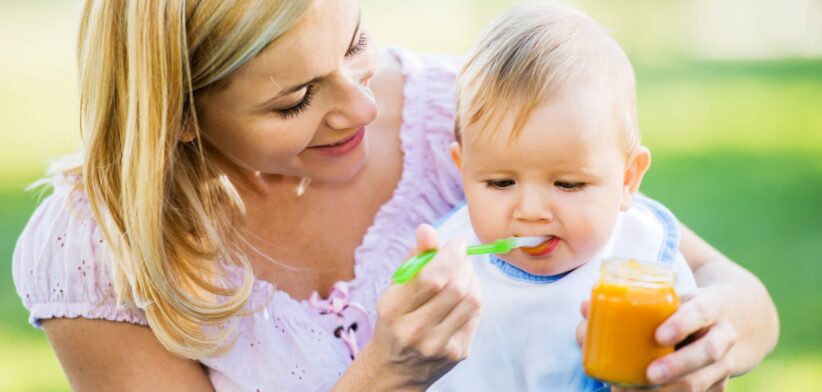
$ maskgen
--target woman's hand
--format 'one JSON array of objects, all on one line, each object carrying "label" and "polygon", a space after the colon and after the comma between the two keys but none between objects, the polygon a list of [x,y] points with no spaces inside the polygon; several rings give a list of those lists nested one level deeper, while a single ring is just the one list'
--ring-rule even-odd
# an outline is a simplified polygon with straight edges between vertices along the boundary
[{"label": "woman's hand", "polygon": [[[357,358],[352,367],[358,363],[361,380],[372,380],[366,384],[373,389],[402,390],[424,390],[458,363],[468,356],[479,321],[481,303],[479,283],[475,276],[472,265],[466,255],[467,244],[461,240],[447,242],[413,280],[402,284],[391,285],[381,296],[378,303],[378,317],[373,339]],[[411,254],[438,247],[435,230],[429,225],[421,225],[417,231],[417,249]],[[358,382],[349,384],[352,390],[357,385],[365,385]]]},{"label": "woman's hand", "polygon": [[[707,289],[698,289],[682,296],[683,305],[656,330],[655,338],[659,344],[678,347],[676,351],[652,362],[646,373],[650,383],[663,385],[660,391],[723,391],[734,368],[730,350],[736,342],[736,332],[727,317],[722,298]],[[587,325],[589,301],[582,303],[582,314],[586,320],[577,328],[577,338],[582,346]],[[613,387],[612,391],[625,391],[626,389]]]}]

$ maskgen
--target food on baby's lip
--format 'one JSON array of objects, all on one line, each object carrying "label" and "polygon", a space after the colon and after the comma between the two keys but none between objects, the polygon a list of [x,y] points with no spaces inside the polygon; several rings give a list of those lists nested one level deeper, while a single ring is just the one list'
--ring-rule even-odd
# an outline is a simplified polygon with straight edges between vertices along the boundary
[{"label": "food on baby's lip", "polygon": [[532,256],[538,256],[536,257],[546,256],[552,253],[556,248],[559,243],[559,237],[549,236],[539,244],[535,246],[527,247],[521,247],[522,251]]}]

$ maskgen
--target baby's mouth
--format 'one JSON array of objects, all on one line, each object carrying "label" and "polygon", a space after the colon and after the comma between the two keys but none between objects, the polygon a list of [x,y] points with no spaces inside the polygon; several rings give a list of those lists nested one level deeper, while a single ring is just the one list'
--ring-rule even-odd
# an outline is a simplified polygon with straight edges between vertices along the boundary
[{"label": "baby's mouth", "polygon": [[545,241],[538,245],[533,247],[524,247],[520,248],[527,254],[531,256],[539,257],[546,256],[552,253],[557,247],[559,243],[560,238],[553,236],[548,236]]}]

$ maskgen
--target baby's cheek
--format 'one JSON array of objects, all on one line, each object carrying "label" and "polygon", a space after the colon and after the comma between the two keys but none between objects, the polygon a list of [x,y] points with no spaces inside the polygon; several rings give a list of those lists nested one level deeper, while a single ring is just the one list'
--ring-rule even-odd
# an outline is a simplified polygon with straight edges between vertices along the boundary
[{"label": "baby's cheek", "polygon": [[606,225],[591,225],[585,228],[585,230],[576,236],[576,254],[582,259],[587,259],[593,256],[606,245],[610,237],[610,232],[609,225],[605,224]]},{"label": "baby's cheek", "polygon": [[466,192],[467,203],[473,229],[479,240],[484,243],[493,241],[510,235],[507,230],[509,220],[505,210],[504,205],[489,195],[478,189],[473,189]]},{"label": "baby's cheek", "polygon": [[471,217],[471,224],[474,229],[474,233],[480,241],[484,243],[493,241],[506,236],[503,233],[505,227],[505,223],[491,214],[487,210],[477,209],[473,214],[469,207],[469,214]]},{"label": "baby's cheek", "polygon": [[487,212],[481,211],[474,214],[480,216],[476,219],[472,218],[472,225],[476,234],[481,243],[487,243],[506,236],[504,233],[504,222],[491,216]]}]

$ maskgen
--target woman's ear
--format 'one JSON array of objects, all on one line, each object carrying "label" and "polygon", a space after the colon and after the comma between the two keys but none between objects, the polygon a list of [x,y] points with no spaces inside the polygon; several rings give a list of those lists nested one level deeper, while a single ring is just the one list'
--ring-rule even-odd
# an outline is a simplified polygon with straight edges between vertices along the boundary
[{"label": "woman's ear", "polygon": [[457,142],[453,142],[450,146],[451,157],[457,168],[461,170],[461,145]]},{"label": "woman's ear", "polygon": [[640,146],[637,152],[628,164],[624,173],[624,178],[622,195],[620,205],[620,210],[625,211],[631,207],[632,200],[639,188],[643,177],[650,166],[651,160],[651,154],[648,148],[644,146]]},{"label": "woman's ear", "polygon": [[184,117],[180,133],[177,140],[181,143],[188,143],[192,141],[196,138],[197,134],[195,127],[196,127],[196,123],[192,117],[191,113],[184,115]]}]

